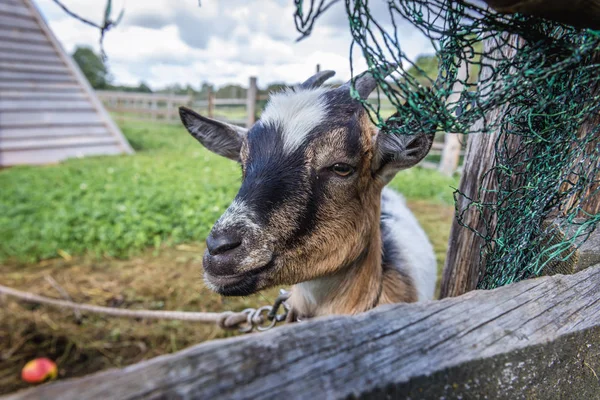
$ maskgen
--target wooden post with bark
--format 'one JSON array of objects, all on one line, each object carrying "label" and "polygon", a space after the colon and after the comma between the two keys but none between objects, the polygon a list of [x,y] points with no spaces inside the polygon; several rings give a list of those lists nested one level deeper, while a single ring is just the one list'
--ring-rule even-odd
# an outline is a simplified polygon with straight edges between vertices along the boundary
[{"label": "wooden post with bark", "polygon": [[213,91],[210,87],[208,87],[207,100],[207,114],[208,118],[214,118],[215,97],[215,95]]},{"label": "wooden post with bark", "polygon": [[[496,183],[493,174],[485,174],[494,167],[494,148],[498,135],[497,131],[484,134],[474,134],[468,135],[464,166],[459,187],[460,192],[466,194],[457,199],[456,207],[459,213],[465,211],[462,217],[465,223],[477,230],[485,229],[484,221],[489,217],[489,210],[480,211],[473,208],[467,210],[469,203],[468,198],[477,198],[480,186],[489,189],[480,194],[479,201],[492,204],[495,199],[495,193]],[[442,277],[440,294],[441,298],[457,296],[475,289],[483,271],[480,258],[480,250],[484,243],[482,238],[459,224],[456,218],[452,224],[446,259]],[[493,60],[490,66],[481,70],[481,80],[489,79],[495,66]],[[488,120],[494,120],[502,113],[503,105],[487,114]],[[484,53],[488,54],[496,46],[492,41],[485,41],[484,46]],[[516,48],[518,38],[514,35],[509,38],[511,43],[510,48]],[[473,128],[474,132],[481,129],[484,121],[478,121]],[[514,51],[510,51],[509,57],[514,56]],[[489,59],[497,58],[492,54]]]},{"label": "wooden post with bark", "polygon": [[[463,223],[484,235],[491,234],[495,231],[495,220],[487,226],[486,222],[491,217],[489,209],[469,208],[470,198],[487,205],[496,203],[497,181],[495,172],[487,173],[495,167],[495,145],[498,138],[498,132],[490,132],[486,134],[470,134],[468,138],[464,167],[459,189],[465,196],[460,196],[457,200],[457,211],[462,214]],[[481,250],[485,240],[470,230],[463,227],[455,220],[452,225],[448,247],[447,256],[442,278],[440,294],[440,298],[458,296],[475,289],[485,271],[485,260],[481,260]],[[584,210],[593,215],[600,211],[600,194],[597,190],[595,196],[586,196],[585,204],[581,205]],[[600,124],[600,116],[591,116],[579,129],[580,138],[585,136]],[[511,35],[509,39],[511,43],[504,50],[506,57],[512,57],[519,45],[517,36]],[[504,146],[508,149],[519,149],[521,136],[509,135]],[[488,121],[496,121],[504,111],[506,104],[493,110],[487,116]],[[495,65],[491,60],[488,66],[481,70],[481,80],[488,80]],[[484,43],[484,53],[489,54],[497,45],[492,41]],[[586,153],[591,154],[597,153],[597,141],[587,146]],[[472,130],[477,132],[482,126],[480,120]],[[600,85],[594,89],[596,94],[600,96]],[[600,55],[591,62],[596,63],[600,62]],[[490,59],[499,58],[497,54],[491,54]]]},{"label": "wooden post with bark", "polygon": [[257,96],[258,92],[257,85],[257,77],[249,77],[249,86],[247,92],[247,116],[246,127],[251,127],[255,123],[257,107]]},{"label": "wooden post with bark", "polygon": [[[446,132],[444,136],[444,146],[442,151],[440,163],[438,168],[441,173],[450,177],[456,171],[459,164],[461,149],[460,134]],[[456,82],[453,84],[452,93],[448,96],[447,103],[449,105],[457,103],[459,100],[464,87],[463,83],[468,79],[468,63],[464,61],[459,65]]]},{"label": "wooden post with bark", "polygon": [[485,0],[486,3],[498,11],[505,13],[521,13],[527,15],[532,15],[552,20],[581,28],[600,29],[600,0],[494,0]]}]

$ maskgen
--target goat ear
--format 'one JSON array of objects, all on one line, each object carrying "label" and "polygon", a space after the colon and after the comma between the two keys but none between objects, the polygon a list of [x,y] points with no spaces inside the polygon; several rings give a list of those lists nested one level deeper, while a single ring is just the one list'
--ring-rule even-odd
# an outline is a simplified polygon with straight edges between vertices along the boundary
[{"label": "goat ear", "polygon": [[[390,63],[379,67],[372,71],[366,71],[355,77],[354,82],[354,87],[361,99],[366,100],[377,86],[378,82],[374,74],[376,73],[385,77],[394,72],[398,67],[398,65]],[[353,85],[353,80],[350,80],[340,87],[340,89],[348,91]]]},{"label": "goat ear", "polygon": [[240,161],[240,152],[243,136],[247,134],[247,130],[236,126],[204,117],[193,111],[185,107],[180,107],[179,112],[181,120],[190,134],[209,150],[217,154],[236,161]]},{"label": "goat ear", "polygon": [[433,142],[435,130],[433,128],[431,132],[417,133],[413,135],[405,135],[392,132],[379,132],[375,143],[376,151],[373,166],[375,174],[386,184],[393,179],[398,171],[412,167],[422,160],[427,155],[431,148]]}]

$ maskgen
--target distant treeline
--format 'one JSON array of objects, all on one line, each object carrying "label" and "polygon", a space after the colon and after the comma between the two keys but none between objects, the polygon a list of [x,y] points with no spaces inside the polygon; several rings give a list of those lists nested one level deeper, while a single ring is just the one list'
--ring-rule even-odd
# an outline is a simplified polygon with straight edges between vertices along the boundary
[{"label": "distant treeline", "polygon": [[[236,84],[229,84],[216,89],[214,85],[204,82],[195,87],[189,84],[184,86],[179,84],[172,84],[158,90],[152,90],[147,83],[142,81],[137,86],[121,85],[114,85],[112,77],[107,66],[100,56],[89,47],[77,47],[73,54],[75,60],[93,88],[101,90],[111,90],[127,92],[187,94],[192,94],[200,99],[207,99],[209,91],[215,93],[217,98],[246,98],[247,88]],[[421,55],[415,60],[414,65],[409,68],[407,72],[411,75],[423,86],[430,86],[437,75],[438,63],[437,57],[430,55]],[[259,95],[279,90],[288,85],[284,83],[274,83],[263,89],[259,89]]]},{"label": "distant treeline", "polygon": [[[72,55],[75,60],[93,88],[100,90],[111,90],[127,92],[188,94],[192,94],[199,98],[206,98],[209,92],[213,92],[218,98],[245,98],[247,93],[247,88],[240,85],[230,84],[221,87],[217,89],[210,83],[204,82],[196,87],[189,85],[183,86],[179,84],[170,85],[158,90],[152,90],[148,84],[142,81],[137,85],[117,85],[113,84],[113,78],[106,64],[99,55],[94,52],[90,47],[77,47]],[[271,91],[278,90],[286,85],[283,83],[270,84],[265,90],[259,90],[259,94],[265,94]]]}]

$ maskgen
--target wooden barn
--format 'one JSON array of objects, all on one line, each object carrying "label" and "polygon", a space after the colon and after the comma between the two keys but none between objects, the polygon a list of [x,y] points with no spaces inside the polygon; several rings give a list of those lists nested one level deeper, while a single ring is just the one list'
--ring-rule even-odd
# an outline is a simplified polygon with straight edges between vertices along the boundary
[{"label": "wooden barn", "polygon": [[74,61],[65,52],[36,7],[31,0],[0,0],[0,166],[54,163],[68,158],[92,155],[102,155],[132,153],[132,148],[108,114]]}]

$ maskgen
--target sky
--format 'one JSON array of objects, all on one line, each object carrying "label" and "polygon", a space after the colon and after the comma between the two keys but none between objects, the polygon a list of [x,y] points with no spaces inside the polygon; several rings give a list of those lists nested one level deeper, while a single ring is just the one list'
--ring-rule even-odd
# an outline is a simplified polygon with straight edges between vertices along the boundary
[{"label": "sky", "polygon": [[[154,89],[177,83],[197,87],[204,81],[220,86],[231,83],[247,85],[249,76],[257,76],[260,88],[275,82],[297,83],[304,80],[314,73],[317,63],[323,69],[336,70],[335,79],[346,81],[351,77],[349,58],[351,39],[343,1],[335,4],[318,20],[311,36],[299,42],[293,18],[294,0],[202,0],[200,7],[197,0],[113,0],[114,15],[124,6],[124,18],[118,26],[106,34],[104,46],[110,71],[116,84],[136,85],[143,80]],[[70,17],[51,0],[34,0],[65,49],[70,53],[79,45],[88,45],[98,51],[99,31]],[[407,23],[400,26],[402,49],[411,60],[418,55],[434,52],[430,42]],[[65,5],[84,18],[101,23],[105,2],[101,0],[61,0]],[[385,0],[370,0],[373,10],[384,22],[387,14]],[[355,45],[355,73],[366,69],[366,64]]]}]

